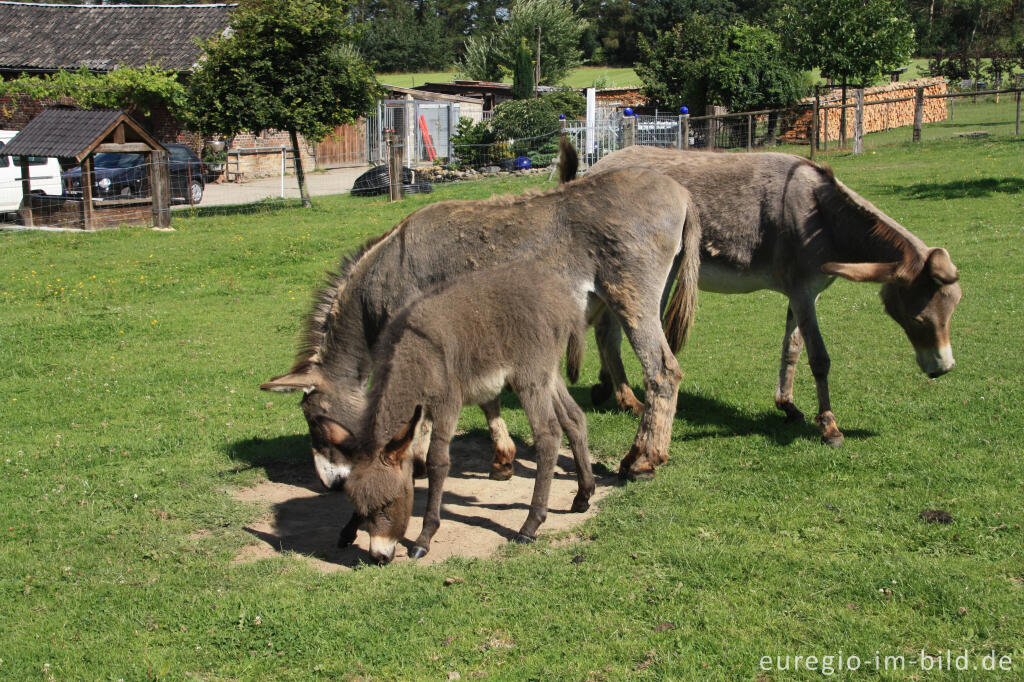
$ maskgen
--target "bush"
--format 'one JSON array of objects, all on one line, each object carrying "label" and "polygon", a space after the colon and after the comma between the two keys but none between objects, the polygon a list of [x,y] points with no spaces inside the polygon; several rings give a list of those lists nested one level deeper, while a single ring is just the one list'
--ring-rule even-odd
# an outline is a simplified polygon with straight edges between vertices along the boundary
[{"label": "bush", "polygon": [[586,98],[574,89],[568,88],[560,88],[560,89],[545,93],[541,98],[550,102],[558,114],[565,114],[566,118],[570,120],[584,117],[586,113]]},{"label": "bush", "polygon": [[456,128],[456,133],[452,138],[453,151],[458,160],[449,164],[455,168],[461,168],[488,163],[493,156],[496,137],[485,122],[474,123],[469,117],[461,117]]}]

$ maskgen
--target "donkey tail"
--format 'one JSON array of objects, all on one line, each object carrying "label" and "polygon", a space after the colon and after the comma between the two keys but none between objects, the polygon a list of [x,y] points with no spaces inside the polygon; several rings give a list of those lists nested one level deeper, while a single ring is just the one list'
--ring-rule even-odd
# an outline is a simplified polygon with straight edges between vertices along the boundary
[{"label": "donkey tail", "polygon": [[664,318],[664,330],[670,347],[673,353],[677,353],[686,343],[691,325],[696,314],[700,260],[701,225],[693,201],[688,199],[683,227],[681,261],[677,277],[677,285],[674,293],[666,308]]},{"label": "donkey tail", "polygon": [[579,164],[578,154],[575,148],[569,140],[567,136],[563,134],[560,139],[559,150],[560,154],[558,163],[559,173],[559,184],[563,184],[571,181],[576,178],[578,172]]},{"label": "donkey tail", "polygon": [[578,382],[583,359],[585,344],[584,338],[585,328],[578,326],[570,332],[567,345],[566,362],[566,372],[568,377],[572,383]]}]

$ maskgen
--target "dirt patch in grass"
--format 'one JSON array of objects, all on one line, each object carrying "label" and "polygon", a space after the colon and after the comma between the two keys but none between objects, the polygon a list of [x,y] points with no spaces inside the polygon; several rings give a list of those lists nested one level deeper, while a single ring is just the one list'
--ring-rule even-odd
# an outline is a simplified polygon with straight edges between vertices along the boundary
[{"label": "dirt patch in grass", "polygon": [[[433,540],[429,554],[418,562],[422,564],[436,563],[452,556],[479,558],[490,556],[516,534],[526,518],[534,484],[536,470],[533,449],[518,442],[514,477],[507,482],[489,480],[491,444],[485,437],[463,436],[455,439],[451,446],[451,468],[444,492],[441,525]],[[293,551],[318,569],[327,572],[348,569],[368,560],[368,535],[361,529],[354,546],[337,548],[338,535],[353,511],[342,493],[325,491],[316,476],[311,462],[267,466],[268,481],[235,492],[238,500],[272,504],[271,513],[244,528],[258,540],[237,554],[236,562],[253,561]],[[599,476],[597,490],[586,513],[573,513],[569,511],[577,486],[574,461],[569,450],[561,450],[551,491],[548,516],[540,531],[545,534],[570,528],[595,514],[595,503],[607,493],[614,481],[612,476]],[[397,549],[395,562],[408,561],[408,551],[421,529],[428,487],[424,480],[417,480],[414,510],[405,541]]]}]

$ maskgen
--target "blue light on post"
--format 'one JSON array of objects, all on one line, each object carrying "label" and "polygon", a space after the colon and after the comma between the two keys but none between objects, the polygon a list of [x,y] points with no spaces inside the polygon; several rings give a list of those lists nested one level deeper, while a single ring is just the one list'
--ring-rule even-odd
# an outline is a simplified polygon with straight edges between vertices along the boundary
[{"label": "blue light on post", "polygon": [[628,107],[624,109],[623,114],[624,116],[629,117],[633,116],[634,112],[632,108]]},{"label": "blue light on post", "polygon": [[566,118],[565,114],[559,114],[559,119],[563,121],[566,119]]},{"label": "blue light on post", "polygon": [[689,111],[688,107],[684,106],[680,107],[680,113],[683,115],[688,115]]}]

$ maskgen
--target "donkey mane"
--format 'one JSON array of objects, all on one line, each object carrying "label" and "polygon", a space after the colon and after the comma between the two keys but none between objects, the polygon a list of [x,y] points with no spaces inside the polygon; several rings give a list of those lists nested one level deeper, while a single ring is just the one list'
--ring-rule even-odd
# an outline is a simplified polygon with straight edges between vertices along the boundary
[{"label": "donkey mane", "polygon": [[304,322],[294,365],[291,370],[292,373],[303,373],[320,362],[322,349],[329,343],[333,317],[336,312],[339,299],[355,267],[370,250],[404,225],[403,221],[385,233],[370,238],[360,246],[343,255],[336,269],[328,272],[323,283],[314,295],[312,306]]},{"label": "donkey mane", "polygon": [[870,226],[867,236],[886,243],[896,249],[902,256],[897,274],[912,280],[920,271],[924,264],[924,258],[917,245],[906,230],[895,227],[884,219],[884,215],[857,195],[853,194],[849,189],[836,178],[831,166],[805,162],[817,169],[832,191],[817,196],[824,208],[834,215],[839,216],[851,212]]}]

